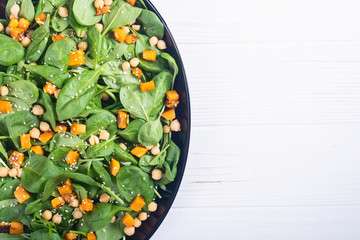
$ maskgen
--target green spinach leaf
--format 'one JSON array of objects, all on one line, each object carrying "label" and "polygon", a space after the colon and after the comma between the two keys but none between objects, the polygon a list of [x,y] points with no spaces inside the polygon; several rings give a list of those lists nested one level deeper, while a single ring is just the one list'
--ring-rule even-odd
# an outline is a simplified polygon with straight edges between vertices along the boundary
[{"label": "green spinach leaf", "polygon": [[30,105],[36,102],[39,96],[39,92],[37,87],[32,83],[30,81],[22,80],[17,80],[19,81],[11,82],[8,84],[9,92],[9,96],[13,96],[22,100],[26,103]]},{"label": "green spinach leaf", "polygon": [[57,41],[52,43],[48,48],[45,54],[44,59],[44,64],[59,68],[61,70],[67,70],[70,58],[71,51],[71,47],[69,43],[65,40],[59,40]]},{"label": "green spinach leaf", "polygon": [[96,16],[96,9],[94,5],[95,0],[75,0],[72,9],[74,13],[74,15],[78,23],[85,26],[90,26],[94,25],[100,21],[102,17],[103,16]]},{"label": "green spinach leaf", "polygon": [[33,40],[26,50],[26,54],[25,58],[27,63],[36,62],[37,62],[43,53],[47,45],[49,39],[50,31],[49,27],[50,17],[47,17],[47,19],[44,24],[44,25],[38,28],[33,32],[32,37]]},{"label": "green spinach leaf", "polygon": [[0,58],[0,65],[5,66],[10,66],[19,62],[23,58],[25,54],[24,49],[20,43],[13,39],[3,34],[0,34],[0,53],[1,51]]}]

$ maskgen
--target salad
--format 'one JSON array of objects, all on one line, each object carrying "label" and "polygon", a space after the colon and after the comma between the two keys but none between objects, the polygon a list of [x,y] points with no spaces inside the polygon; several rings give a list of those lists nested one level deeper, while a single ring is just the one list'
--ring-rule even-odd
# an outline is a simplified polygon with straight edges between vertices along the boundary
[{"label": "salad", "polygon": [[30,0],[9,0],[6,7],[6,19],[0,19],[0,225],[0,239],[28,239],[32,240],[59,239],[118,240],[134,235],[143,222],[157,209],[156,200],[169,194],[166,185],[175,180],[181,150],[171,139],[172,132],[180,131],[180,124],[176,117],[175,109],[179,103],[180,96],[173,88],[178,69],[175,59],[166,52],[167,45],[163,40],[164,26],[156,14],[148,10],[142,0],[41,0],[35,4]]}]

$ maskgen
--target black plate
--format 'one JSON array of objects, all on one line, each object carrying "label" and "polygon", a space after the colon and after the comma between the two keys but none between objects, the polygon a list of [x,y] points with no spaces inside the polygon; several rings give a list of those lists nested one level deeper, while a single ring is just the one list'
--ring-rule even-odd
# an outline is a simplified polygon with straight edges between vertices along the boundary
[{"label": "black plate", "polygon": [[[182,60],[178,49],[174,39],[166,23],[159,13],[150,1],[144,0],[145,4],[147,5],[148,9],[156,13],[165,26],[165,32],[164,39],[168,47],[167,52],[175,58],[179,68],[179,73],[175,82],[175,88],[179,94],[181,102],[176,111],[177,118],[180,122],[182,131],[173,134],[173,141],[178,145],[181,150],[180,160],[178,166],[178,172],[175,181],[167,186],[168,190],[172,192],[169,197],[165,197],[157,201],[158,205],[158,210],[149,217],[136,232],[135,236],[132,238],[135,240],[141,240],[150,239],[153,234],[157,230],[169,211],[174,201],[182,180],[186,164],[188,154],[190,139],[191,113],[190,108],[190,98],[186,75]],[[5,18],[5,12],[6,0],[0,0],[0,18]],[[167,195],[170,193],[159,191],[161,195]]]}]

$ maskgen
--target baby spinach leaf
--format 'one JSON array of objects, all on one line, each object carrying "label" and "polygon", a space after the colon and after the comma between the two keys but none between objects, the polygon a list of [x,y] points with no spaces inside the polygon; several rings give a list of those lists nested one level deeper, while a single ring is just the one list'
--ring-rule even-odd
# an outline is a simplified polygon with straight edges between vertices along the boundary
[{"label": "baby spinach leaf", "polygon": [[123,230],[125,226],[122,223],[120,218],[118,218],[115,222],[110,224],[104,228],[100,230],[96,231],[96,235],[98,239],[109,240],[118,240],[124,237],[124,232]]},{"label": "baby spinach leaf", "polygon": [[152,121],[150,121],[146,122],[140,129],[138,133],[138,141],[144,146],[157,145],[160,141],[163,135],[163,131],[162,124],[160,120],[160,118],[157,119]]},{"label": "baby spinach leaf", "polygon": [[100,130],[104,130],[111,124],[116,124],[116,118],[111,112],[103,110],[102,113],[95,114],[93,115],[86,121],[87,129],[86,133],[81,136],[82,139],[86,139],[92,135],[98,135],[98,134]]},{"label": "baby spinach leaf", "polygon": [[73,188],[74,186],[74,191],[79,198],[82,199],[89,197],[87,195],[87,190],[82,186],[80,184],[72,183]]},{"label": "baby spinach leaf", "polygon": [[156,117],[164,106],[164,99],[166,92],[170,90],[171,89],[172,81],[173,76],[169,70],[163,70],[163,71],[153,78],[154,84],[155,82],[155,89],[149,91],[152,96],[154,100],[154,104],[150,114],[150,116]]},{"label": "baby spinach leaf", "polygon": [[[1,201],[12,198],[14,197],[14,193],[15,189],[19,186],[20,182],[18,179],[11,179],[11,180],[6,182],[5,184],[0,187],[0,190],[2,194],[0,196],[0,201]],[[2,206],[3,205],[0,205],[0,209]]]},{"label": "baby spinach leaf", "polygon": [[25,209],[26,205],[24,204],[16,204],[15,206],[11,206],[3,208],[0,208],[0,222],[18,221],[29,224],[29,218],[32,218],[29,216],[25,215]]},{"label": "baby spinach leaf", "polygon": [[69,4],[69,15],[67,20],[68,20],[70,26],[74,28],[76,32],[77,36],[81,36],[81,35],[86,29],[86,27],[81,25],[81,24],[77,22],[76,18],[75,18],[73,9],[74,1],[70,1]]},{"label": "baby spinach leaf", "polygon": [[59,95],[56,106],[56,110],[59,120],[65,120],[70,118],[77,117],[86,107],[96,92],[97,88],[97,83],[101,70],[100,68],[96,70],[92,71],[87,70],[78,75],[71,78],[65,85]]},{"label": "baby spinach leaf", "polygon": [[58,147],[49,154],[48,159],[54,163],[56,165],[63,167],[67,167],[70,165],[66,162],[65,158],[66,160],[67,154],[73,149],[66,147]]},{"label": "baby spinach leaf", "polygon": [[52,43],[48,48],[46,52],[44,57],[44,61],[45,65],[48,65],[59,68],[61,70],[67,70],[69,61],[70,60],[71,48],[70,44],[65,40],[59,40],[57,41]]},{"label": "baby spinach leaf", "polygon": [[101,162],[95,161],[94,162],[93,160],[92,165],[94,171],[97,175],[97,177],[100,183],[104,184],[109,187],[113,187],[113,185],[110,174],[109,173],[103,166]]},{"label": "baby spinach leaf", "polygon": [[59,9],[57,9],[52,18],[51,23],[52,28],[57,32],[62,32],[67,28],[69,24],[67,20],[67,19],[60,17],[58,13]]},{"label": "baby spinach leaf", "polygon": [[43,115],[42,116],[43,120],[44,120],[49,123],[54,131],[56,130],[56,115],[55,106],[50,97],[47,93],[43,92],[40,92],[40,97],[38,103],[42,105],[45,109],[45,111]]},{"label": "baby spinach leaf", "polygon": [[29,240],[59,240],[63,239],[59,236],[59,234],[52,232],[50,236],[49,229],[41,229],[31,233]]},{"label": "baby spinach leaf", "polygon": [[119,68],[121,68],[121,63],[123,62],[117,61],[110,61],[104,65],[104,70],[102,73],[102,77],[106,85],[110,86],[113,89],[119,89],[123,86],[131,84],[138,85],[140,80],[135,76],[131,73],[131,70],[123,71]]},{"label": "baby spinach leaf", "polygon": [[[5,100],[10,102],[12,106],[12,113],[22,111],[28,111],[30,110],[30,106],[28,104],[21,100],[21,99],[9,96],[2,96],[1,98],[0,96],[0,100]],[[3,115],[5,116],[7,114],[1,114],[0,116]]]},{"label": "baby spinach leaf", "polygon": [[135,21],[142,11],[142,9],[134,7],[122,0],[116,0],[111,6],[111,12],[107,14],[105,14],[103,18],[104,30],[102,35],[105,36],[109,31],[118,27],[124,26]]},{"label": "baby spinach leaf", "polygon": [[127,111],[139,118],[149,121],[149,116],[151,111],[153,107],[153,99],[152,95],[148,92],[141,92],[139,86],[135,85],[126,85],[128,86],[121,87],[120,94],[120,98],[121,102]]},{"label": "baby spinach leaf", "polygon": [[4,34],[0,34],[0,53],[1,51],[0,58],[0,65],[5,66],[10,66],[19,62],[23,58],[25,54],[24,49],[20,43]]},{"label": "baby spinach leaf", "polygon": [[114,151],[114,145],[113,140],[114,142],[115,138],[112,138],[105,141],[100,142],[100,143],[93,146],[91,146],[88,148],[86,154],[87,152],[88,157],[93,158],[99,157],[103,157],[110,156]]},{"label": "baby spinach leaf", "polygon": [[178,146],[171,140],[169,142],[169,148],[167,149],[167,153],[165,158],[165,162],[163,164],[162,169],[163,173],[164,173],[162,178],[158,181],[155,182],[160,185],[165,185],[175,180],[175,178],[177,174],[177,166],[180,156],[181,152]]},{"label": "baby spinach leaf", "polygon": [[162,71],[163,70],[168,69],[168,62],[160,56],[159,56],[155,62],[147,61],[141,58],[139,58],[140,63],[140,67],[146,71],[154,73],[158,73]]},{"label": "baby spinach leaf", "polygon": [[142,27],[141,29],[146,35],[150,37],[155,36],[159,39],[162,39],[164,35],[164,26],[160,20],[154,12],[147,10],[143,10],[137,20]]},{"label": "baby spinach leaf", "polygon": [[93,59],[95,63],[95,68],[101,56],[102,46],[102,39],[100,31],[94,26],[91,27],[90,27],[87,33],[87,38],[89,46],[89,50],[90,54]]},{"label": "baby spinach leaf", "polygon": [[63,84],[70,78],[70,74],[65,71],[63,71],[60,69],[55,67],[42,65],[25,65],[25,67],[30,73],[35,76],[39,82],[38,78],[43,78],[48,81],[49,81],[55,85],[60,88],[62,88]]},{"label": "baby spinach leaf", "polygon": [[67,132],[60,132],[56,134],[55,135],[51,141],[49,147],[51,151],[59,147],[68,147],[74,150],[76,150],[83,151],[86,147],[86,143],[77,136],[75,135],[73,135]]},{"label": "baby spinach leaf", "polygon": [[33,21],[35,17],[35,8],[32,1],[30,0],[22,0],[22,2],[20,8],[19,16],[20,18],[24,18],[30,22],[34,22]]},{"label": "baby spinach leaf", "polygon": [[138,40],[136,43],[136,49],[135,47],[136,53],[136,54],[140,56],[143,52],[145,50],[152,50],[156,51],[158,57],[163,52],[160,50],[155,46],[151,46],[149,42],[149,38],[150,39],[148,36],[141,34],[137,34]]},{"label": "baby spinach leaf", "polygon": [[25,214],[27,214],[27,215],[35,213],[38,210],[42,208],[40,207],[44,204],[41,201],[41,199],[36,199],[36,200],[28,204],[25,209]]},{"label": "baby spinach leaf", "polygon": [[[149,155],[145,155],[140,159],[139,163],[140,167],[157,166],[162,166],[162,165],[165,160],[166,155],[166,151],[170,146],[171,145],[167,145],[164,149],[163,148],[159,154],[155,156]],[[151,168],[150,168],[151,170],[153,169]],[[149,172],[150,174],[150,171]]]},{"label": "baby spinach leaf", "polygon": [[8,84],[9,92],[9,96],[13,96],[22,100],[26,103],[30,105],[36,102],[39,96],[39,92],[37,87],[32,83],[30,81],[22,80],[17,80],[19,81],[12,82]]},{"label": "baby spinach leaf", "polygon": [[27,63],[36,62],[37,62],[43,53],[47,45],[50,33],[49,25],[50,17],[47,17],[47,19],[44,24],[44,25],[38,28],[33,32],[32,37],[33,40],[26,50],[26,54],[25,58]]},{"label": "baby spinach leaf", "polygon": [[0,233],[0,239],[5,240],[21,240],[28,239],[25,236],[21,235],[12,235],[4,233]]},{"label": "baby spinach leaf", "polygon": [[[112,39],[111,44],[112,42],[112,47],[110,52],[109,55],[109,59],[113,60],[114,59],[121,59],[123,55],[124,55],[127,50],[129,45],[127,44],[125,43],[127,42],[120,43],[117,41]],[[103,56],[105,56],[104,54]]]},{"label": "baby spinach leaf", "polygon": [[51,13],[52,13],[54,9],[53,5],[47,0],[42,0],[44,1],[39,1],[36,8],[35,12],[35,16],[37,16],[41,14],[42,13],[46,13],[44,14]]},{"label": "baby spinach leaf", "polygon": [[137,160],[129,153],[122,148],[117,144],[114,144],[114,158],[120,161],[121,162],[131,162],[133,164],[138,164]]},{"label": "baby spinach leaf", "polygon": [[104,228],[108,225],[109,225],[114,214],[111,214],[112,206],[111,204],[107,204],[97,203],[98,204],[94,204],[94,208],[93,211],[89,212],[83,216],[83,221],[79,222],[78,226],[77,224],[77,229],[84,232],[97,231]]},{"label": "baby spinach leaf", "polygon": [[140,128],[144,125],[145,121],[142,119],[136,119],[132,121],[131,121],[127,127],[122,131],[119,131],[118,133],[121,137],[130,142],[134,143],[138,143],[138,135]]},{"label": "baby spinach leaf", "polygon": [[72,9],[74,13],[74,15],[78,23],[85,26],[90,26],[94,25],[100,21],[102,16],[96,16],[96,9],[94,5],[95,0],[75,0]]},{"label": "baby spinach leaf", "polygon": [[175,60],[170,54],[166,53],[162,53],[161,56],[164,59],[168,61],[168,64],[173,73],[173,79],[172,88],[173,88],[175,80],[176,77],[179,71],[177,64]]}]

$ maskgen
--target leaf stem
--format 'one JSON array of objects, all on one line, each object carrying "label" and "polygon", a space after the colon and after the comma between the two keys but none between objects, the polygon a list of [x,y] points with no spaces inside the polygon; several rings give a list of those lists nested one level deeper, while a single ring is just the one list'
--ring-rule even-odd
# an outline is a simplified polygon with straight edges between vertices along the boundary
[{"label": "leaf stem", "polygon": [[0,139],[7,139],[11,137],[8,136],[0,136]]},{"label": "leaf stem", "polygon": [[110,195],[114,197],[116,201],[117,200],[120,204],[124,204],[124,201],[111,190],[110,188],[99,183],[97,183],[99,187],[103,189],[105,191]]},{"label": "leaf stem", "polygon": [[156,189],[154,188],[155,195],[156,194],[159,198],[160,200],[162,197]]},{"label": "leaf stem", "polygon": [[104,160],[104,158],[96,158],[92,159],[80,159],[78,162],[80,163],[85,162],[100,161]]},{"label": "leaf stem", "polygon": [[170,147],[169,143],[160,153],[149,162],[149,165],[160,157],[167,149],[168,148]]},{"label": "leaf stem", "polygon": [[87,233],[79,231],[74,231],[72,230],[69,232],[82,235],[86,237],[87,235]]},{"label": "leaf stem", "polygon": [[11,169],[7,166],[7,164],[2,160],[4,159],[0,158],[0,162],[3,166],[9,170]]}]

